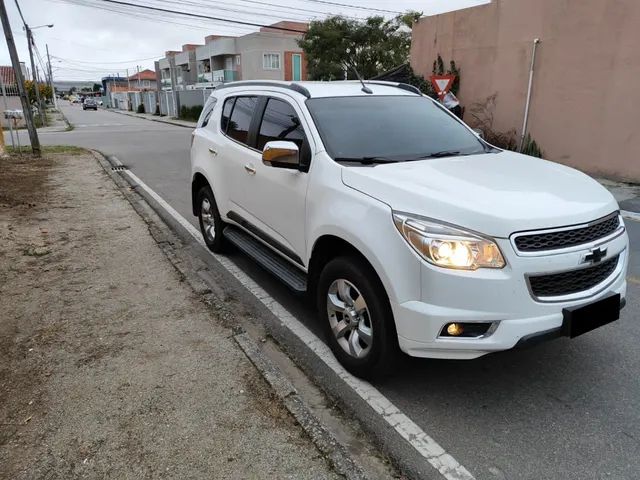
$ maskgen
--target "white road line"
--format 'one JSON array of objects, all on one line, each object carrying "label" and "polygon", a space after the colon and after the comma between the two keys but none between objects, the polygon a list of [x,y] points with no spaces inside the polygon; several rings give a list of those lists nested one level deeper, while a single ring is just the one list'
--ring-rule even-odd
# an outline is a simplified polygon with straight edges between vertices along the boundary
[{"label": "white road line", "polygon": [[[371,384],[353,376],[340,365],[324,342],[316,336],[245,273],[232,261],[226,257],[208,252],[259,300],[290,330],[367,403],[441,474],[446,480],[474,480],[473,475],[409,418]],[[206,246],[199,231],[154,191],[130,171],[124,171],[139,187],[143,189],[202,245]]]}]

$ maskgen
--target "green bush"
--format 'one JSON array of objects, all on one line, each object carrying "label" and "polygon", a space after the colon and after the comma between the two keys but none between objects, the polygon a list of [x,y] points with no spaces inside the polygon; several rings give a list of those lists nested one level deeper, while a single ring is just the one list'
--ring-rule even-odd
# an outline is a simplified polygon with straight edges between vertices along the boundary
[{"label": "green bush", "polygon": [[142,114],[140,113],[145,113],[145,109],[144,104],[139,104],[137,108],[137,113]]},{"label": "green bush", "polygon": [[179,118],[184,120],[188,120],[197,121],[199,118],[203,108],[203,106],[193,106],[191,107],[181,106]]},{"label": "green bush", "polygon": [[543,152],[538,144],[532,138],[528,132],[522,146],[520,153],[531,156],[541,158],[543,157]]}]

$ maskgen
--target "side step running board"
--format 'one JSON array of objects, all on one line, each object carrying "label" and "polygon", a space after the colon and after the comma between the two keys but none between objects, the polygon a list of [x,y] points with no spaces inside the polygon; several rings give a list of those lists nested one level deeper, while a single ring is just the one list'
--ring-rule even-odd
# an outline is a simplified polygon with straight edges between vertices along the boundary
[{"label": "side step running board", "polygon": [[223,232],[224,237],[241,251],[249,256],[263,268],[281,280],[284,284],[295,292],[301,294],[306,292],[307,286],[307,279],[306,274],[272,251],[250,235],[235,227],[231,226],[226,226]]}]

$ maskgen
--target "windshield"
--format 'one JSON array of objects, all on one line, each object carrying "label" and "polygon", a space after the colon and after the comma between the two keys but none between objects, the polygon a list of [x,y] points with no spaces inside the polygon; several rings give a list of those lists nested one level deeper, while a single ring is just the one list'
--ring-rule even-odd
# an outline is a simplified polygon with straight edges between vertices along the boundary
[{"label": "windshield", "polygon": [[357,97],[338,97],[310,99],[306,102],[319,131],[326,149],[330,156],[337,160],[360,159],[375,159],[383,161],[404,161],[430,157],[463,155],[487,152],[490,149],[471,132],[427,98],[415,96],[359,96]]}]

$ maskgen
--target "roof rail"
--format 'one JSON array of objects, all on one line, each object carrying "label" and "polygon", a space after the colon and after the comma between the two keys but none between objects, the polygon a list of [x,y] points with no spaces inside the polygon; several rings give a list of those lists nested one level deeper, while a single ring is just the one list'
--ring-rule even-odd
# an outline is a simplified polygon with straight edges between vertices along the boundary
[{"label": "roof rail", "polygon": [[265,86],[285,88],[292,90],[303,95],[308,98],[312,97],[311,96],[308,90],[300,84],[294,83],[289,84],[285,83],[265,81],[256,81],[246,80],[244,81],[235,81],[227,83],[224,83],[215,87],[214,89],[217,90],[234,87],[249,86],[256,86],[260,87]]},{"label": "roof rail", "polygon": [[404,83],[398,83],[397,87],[401,89],[402,89],[413,92],[421,96],[423,95],[419,88],[413,85],[408,84]]},{"label": "roof rail", "polygon": [[392,82],[381,80],[365,80],[366,83],[382,85],[399,88],[422,96],[422,92],[416,87],[412,85],[404,83]]},{"label": "roof rail", "polygon": [[309,93],[308,89],[301,85],[297,83],[293,83],[287,88],[289,88],[303,95],[307,98],[311,98],[310,91]]}]

